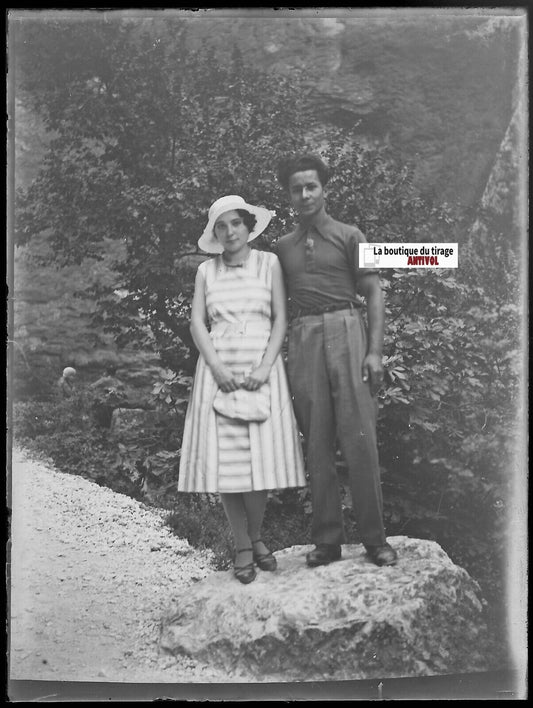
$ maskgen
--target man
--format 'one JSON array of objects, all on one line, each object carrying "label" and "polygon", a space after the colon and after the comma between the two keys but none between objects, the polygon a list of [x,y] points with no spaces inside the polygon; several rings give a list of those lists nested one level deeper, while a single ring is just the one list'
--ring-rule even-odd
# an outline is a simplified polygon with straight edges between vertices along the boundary
[{"label": "man", "polygon": [[[383,379],[382,354],[384,322],[384,302],[377,271],[358,267],[358,245],[367,241],[357,228],[334,220],[326,211],[324,189],[329,177],[329,169],[318,156],[304,155],[285,160],[279,165],[278,178],[300,219],[296,229],[277,241],[277,252],[285,275],[291,311],[288,348],[288,373],[298,421],[306,441],[307,459],[313,509],[312,540],[316,547],[307,556],[307,564],[312,567],[329,563],[341,558],[341,544],[345,542],[339,484],[336,473],[335,458],[337,439],[348,469],[352,500],[361,539],[371,560],[378,565],[393,565],[397,559],[397,553],[385,540],[376,435],[377,403],[375,397]],[[367,301],[368,335],[361,314],[361,295]]]}]

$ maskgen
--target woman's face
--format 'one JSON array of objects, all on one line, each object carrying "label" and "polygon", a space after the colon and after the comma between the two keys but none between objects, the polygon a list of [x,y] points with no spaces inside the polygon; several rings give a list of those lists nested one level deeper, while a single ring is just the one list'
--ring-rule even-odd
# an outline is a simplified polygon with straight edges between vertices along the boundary
[{"label": "woman's face", "polygon": [[242,218],[235,209],[222,214],[216,221],[214,227],[215,236],[222,246],[225,251],[232,254],[237,254],[241,251],[246,250],[249,235],[249,231]]}]

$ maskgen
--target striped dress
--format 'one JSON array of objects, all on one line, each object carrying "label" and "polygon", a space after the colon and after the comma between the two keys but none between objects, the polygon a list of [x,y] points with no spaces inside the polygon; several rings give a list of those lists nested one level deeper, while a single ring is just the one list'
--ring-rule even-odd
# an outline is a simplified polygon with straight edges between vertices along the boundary
[{"label": "striped dress", "polygon": [[[277,357],[270,373],[270,415],[264,422],[246,422],[228,418],[215,412],[212,403],[218,388],[208,366],[200,354],[185,420],[178,485],[179,492],[235,493],[306,486],[302,452],[283,361]],[[205,280],[206,304],[212,342],[222,361],[238,376],[246,375],[260,363],[269,339],[271,328],[272,267],[277,258],[274,254],[253,250],[242,267],[228,267],[219,255],[198,266]]]}]

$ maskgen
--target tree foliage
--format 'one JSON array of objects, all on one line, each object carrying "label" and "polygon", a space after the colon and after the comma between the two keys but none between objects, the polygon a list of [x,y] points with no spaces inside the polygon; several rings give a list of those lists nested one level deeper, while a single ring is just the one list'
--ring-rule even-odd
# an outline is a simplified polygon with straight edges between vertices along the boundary
[{"label": "tree foliage", "polygon": [[[237,50],[222,59],[211,51],[187,47],[187,25],[157,37],[126,25],[106,29],[106,43],[95,56],[90,52],[83,70],[59,80],[54,89],[36,95],[54,136],[41,175],[20,198],[17,211],[17,233],[20,244],[47,229],[55,258],[66,262],[99,255],[104,237],[123,240],[126,256],[116,264],[117,283],[106,291],[98,292],[100,307],[99,323],[114,332],[121,341],[145,339],[147,322],[166,363],[179,369],[190,348],[187,320],[192,280],[184,255],[196,252],[196,240],[202,231],[209,204],[223,194],[236,193],[256,203],[272,206],[278,196],[274,173],[278,157],[302,144],[301,90],[286,79],[266,76],[245,66]],[[51,26],[51,35],[72,51],[71,26]],[[99,36],[100,27],[87,26],[90,36]],[[285,221],[281,212],[278,225]]]}]

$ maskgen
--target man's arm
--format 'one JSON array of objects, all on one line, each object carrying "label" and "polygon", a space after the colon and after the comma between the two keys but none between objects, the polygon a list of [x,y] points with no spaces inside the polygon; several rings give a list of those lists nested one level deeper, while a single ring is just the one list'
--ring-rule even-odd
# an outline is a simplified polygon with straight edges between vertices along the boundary
[{"label": "man's arm", "polygon": [[357,291],[366,299],[368,319],[368,349],[364,360],[362,373],[364,382],[370,381],[372,394],[376,395],[383,381],[383,369],[382,356],[384,333],[385,310],[383,294],[377,274],[369,274],[363,275],[359,274]]}]

